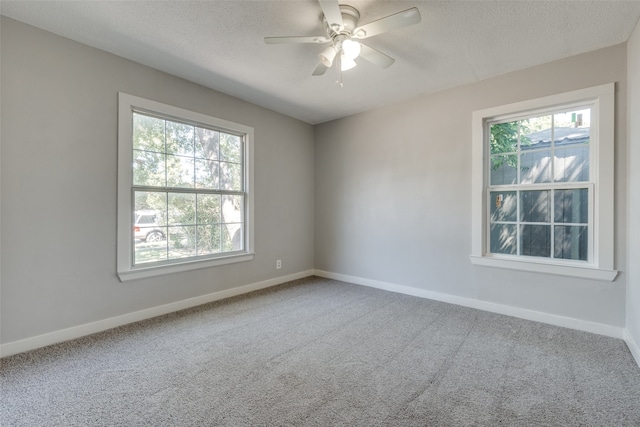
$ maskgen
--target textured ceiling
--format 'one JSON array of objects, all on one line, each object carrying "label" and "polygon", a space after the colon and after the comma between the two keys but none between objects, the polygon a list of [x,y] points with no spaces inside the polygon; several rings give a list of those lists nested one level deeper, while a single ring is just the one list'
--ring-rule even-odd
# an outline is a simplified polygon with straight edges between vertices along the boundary
[{"label": "textured ceiling", "polygon": [[355,69],[343,73],[344,87],[335,86],[336,73],[333,68],[321,77],[311,77],[322,45],[265,45],[263,36],[325,35],[320,19],[322,12],[316,0],[237,1],[4,1],[0,2],[0,13],[9,17],[192,81],[313,124],[349,115],[410,98],[626,41],[640,16],[640,1],[380,1],[342,0],[360,11],[360,25],[415,6],[423,16],[420,24],[368,38],[365,43],[395,58],[397,62],[385,70],[362,60]]}]

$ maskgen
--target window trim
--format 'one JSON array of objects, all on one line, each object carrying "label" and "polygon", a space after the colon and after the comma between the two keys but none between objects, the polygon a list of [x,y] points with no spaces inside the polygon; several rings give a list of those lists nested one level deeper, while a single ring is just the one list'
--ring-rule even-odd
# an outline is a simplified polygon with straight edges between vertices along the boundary
[{"label": "window trim", "polygon": [[[475,265],[590,279],[608,281],[613,281],[618,273],[614,268],[614,117],[615,82],[602,85],[485,109],[476,111],[472,113],[471,225],[472,232],[470,261]],[[487,157],[488,153],[488,123],[499,117],[518,116],[573,104],[591,104],[593,120],[591,126],[592,135],[596,135],[597,144],[592,144],[590,170],[592,177],[589,182],[595,183],[593,207],[593,259],[589,262],[563,261],[521,256],[489,254],[487,249],[488,189]]]},{"label": "window trim", "polygon": [[[117,274],[121,282],[126,281],[241,262],[254,260],[254,233],[253,150],[254,128],[247,126],[128,94],[118,92],[118,153],[117,222]],[[225,129],[245,136],[244,148],[245,212],[245,221],[244,250],[240,253],[233,253],[212,258],[192,258],[159,265],[155,264],[148,266],[133,266],[133,249],[131,231],[134,227],[132,211],[133,207],[131,194],[133,186],[133,144],[132,137],[134,111],[147,111],[185,121],[204,124],[216,128]]]}]

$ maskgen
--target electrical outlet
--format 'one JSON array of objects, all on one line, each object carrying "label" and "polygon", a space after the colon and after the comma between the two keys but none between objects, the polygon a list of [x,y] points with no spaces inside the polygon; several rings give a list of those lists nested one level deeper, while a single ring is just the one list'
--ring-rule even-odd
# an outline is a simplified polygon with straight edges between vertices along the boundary
[{"label": "electrical outlet", "polygon": [[277,260],[276,263],[276,269],[280,269],[282,268],[282,264],[281,260]]}]

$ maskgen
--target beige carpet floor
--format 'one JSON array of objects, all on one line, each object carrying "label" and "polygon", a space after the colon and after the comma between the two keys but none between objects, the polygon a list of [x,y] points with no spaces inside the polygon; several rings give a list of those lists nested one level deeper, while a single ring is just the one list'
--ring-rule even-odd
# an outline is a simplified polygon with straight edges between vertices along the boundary
[{"label": "beige carpet floor", "polygon": [[247,295],[213,303],[4,359],[0,363],[0,426],[468,426],[640,426],[640,371],[623,341],[443,303],[320,278],[308,278]]}]

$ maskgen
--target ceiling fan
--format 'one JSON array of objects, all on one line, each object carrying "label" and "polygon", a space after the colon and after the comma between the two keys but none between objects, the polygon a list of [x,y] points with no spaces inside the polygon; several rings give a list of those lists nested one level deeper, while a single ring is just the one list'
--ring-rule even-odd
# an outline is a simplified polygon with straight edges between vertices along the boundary
[{"label": "ceiling fan", "polygon": [[326,35],[312,36],[264,37],[265,43],[270,44],[295,43],[324,44],[331,44],[318,55],[319,63],[311,75],[316,76],[322,75],[337,62],[339,71],[346,71],[356,66],[355,58],[362,58],[383,68],[390,66],[396,61],[389,56],[358,41],[383,33],[419,23],[421,19],[418,9],[414,7],[358,27],[360,15],[357,9],[351,6],[338,4],[338,0],[318,0],[323,12],[322,21],[325,28]]}]

